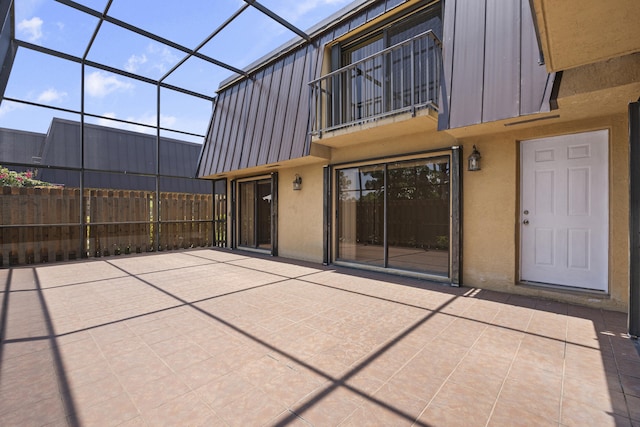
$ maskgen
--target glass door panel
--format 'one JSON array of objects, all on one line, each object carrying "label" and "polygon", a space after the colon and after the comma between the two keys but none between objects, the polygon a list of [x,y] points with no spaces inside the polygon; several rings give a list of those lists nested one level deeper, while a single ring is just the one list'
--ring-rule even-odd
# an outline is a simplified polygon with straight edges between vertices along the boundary
[{"label": "glass door panel", "polygon": [[384,267],[384,165],[375,165],[358,168],[345,169],[338,171],[339,194],[338,209],[338,259],[360,262]]},{"label": "glass door panel", "polygon": [[239,197],[240,201],[239,208],[239,245],[242,246],[254,247],[256,243],[255,238],[255,182],[241,182],[239,185]]},{"label": "glass door panel", "polygon": [[449,162],[448,157],[433,159],[394,163],[388,165],[387,219],[388,223],[388,267],[447,276],[449,272],[450,199],[449,188]]},{"label": "glass door panel", "polygon": [[263,249],[271,249],[271,204],[272,200],[271,189],[271,180],[264,180],[256,182],[257,188],[257,198],[256,202],[257,208],[257,247]]},{"label": "glass door panel", "polygon": [[271,208],[272,204],[271,183],[270,179],[263,180],[239,182],[239,237],[238,246],[269,250],[272,248],[271,235],[271,219],[272,215]]},{"label": "glass door panel", "polygon": [[425,273],[447,277],[450,273],[450,219],[451,215],[450,192],[450,156],[432,158],[347,168],[336,170],[338,216],[337,221],[337,260],[355,262],[378,266]]}]

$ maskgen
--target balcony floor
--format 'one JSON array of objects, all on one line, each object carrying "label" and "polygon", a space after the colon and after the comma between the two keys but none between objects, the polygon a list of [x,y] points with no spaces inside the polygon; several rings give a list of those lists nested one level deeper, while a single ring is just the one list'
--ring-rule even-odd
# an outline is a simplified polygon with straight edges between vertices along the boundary
[{"label": "balcony floor", "polygon": [[0,271],[2,283],[0,370],[0,418],[3,425],[139,426],[180,425],[358,425],[554,425],[640,426],[640,357],[634,344],[624,336],[627,315],[530,298],[467,288],[451,288],[412,279],[288,261],[220,250],[203,249],[181,252],[122,257]]}]

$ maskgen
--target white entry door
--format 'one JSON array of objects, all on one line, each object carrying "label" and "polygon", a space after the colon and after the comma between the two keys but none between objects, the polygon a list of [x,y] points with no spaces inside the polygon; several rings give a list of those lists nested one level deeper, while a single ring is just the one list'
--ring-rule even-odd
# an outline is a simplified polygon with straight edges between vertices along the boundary
[{"label": "white entry door", "polygon": [[604,291],[608,289],[608,131],[599,131],[525,141],[521,142],[521,208],[520,217],[521,239],[521,280]]}]

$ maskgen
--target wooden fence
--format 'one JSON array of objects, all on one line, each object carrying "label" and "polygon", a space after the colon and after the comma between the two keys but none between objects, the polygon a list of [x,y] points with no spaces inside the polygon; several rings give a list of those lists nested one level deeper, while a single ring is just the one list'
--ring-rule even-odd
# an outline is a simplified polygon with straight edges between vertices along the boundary
[{"label": "wooden fence", "polygon": [[[214,195],[160,192],[160,218],[154,218],[156,192],[86,189],[82,198],[79,189],[63,188],[31,188],[1,187],[0,214],[0,266],[6,266],[70,260],[86,257],[100,257],[161,250],[171,250],[194,247],[204,247],[214,245],[222,236],[214,235],[214,229],[225,229],[215,222]],[[84,237],[80,216],[80,203],[84,204],[86,241]]]}]

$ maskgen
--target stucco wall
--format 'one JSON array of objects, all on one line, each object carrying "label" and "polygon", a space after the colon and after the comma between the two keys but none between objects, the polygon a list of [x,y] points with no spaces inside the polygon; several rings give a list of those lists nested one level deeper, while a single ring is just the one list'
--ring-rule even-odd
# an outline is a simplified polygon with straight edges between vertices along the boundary
[{"label": "stucco wall", "polygon": [[[298,167],[279,171],[279,210],[278,215],[279,255],[285,257],[321,263],[323,258],[323,169],[321,164],[308,166]],[[296,173],[302,177],[302,189],[294,192],[292,183]]]},{"label": "stucco wall", "polygon": [[[628,236],[629,213],[628,194],[628,145],[627,118],[624,113],[610,116],[577,121],[530,123],[515,129],[497,125],[482,129],[483,136],[469,136],[469,131],[457,138],[445,132],[425,131],[332,149],[330,164],[356,163],[368,159],[396,157],[459,145],[463,147],[463,249],[462,284],[466,286],[530,295],[623,311],[627,310],[629,281]],[[609,294],[537,287],[519,283],[519,200],[520,194],[519,171],[519,141],[601,129],[610,129],[609,160],[610,187],[609,242]],[[323,258],[323,162],[279,169],[279,256],[321,263]],[[482,156],[482,170],[477,172],[466,171],[466,159],[476,144]],[[296,173],[303,178],[302,189],[296,192],[291,188]]]},{"label": "stucco wall", "polygon": [[[482,170],[477,172],[464,171],[463,180],[463,284],[469,286],[539,296],[623,311],[627,310],[629,281],[628,236],[629,213],[628,196],[628,146],[627,119],[624,114],[602,118],[554,124],[505,133],[478,137],[469,137],[459,140],[468,154],[475,143],[482,154]],[[609,215],[609,296],[597,293],[543,288],[518,284],[519,276],[519,141],[550,136],[590,131],[609,128],[610,134],[609,157],[610,204]]]}]

